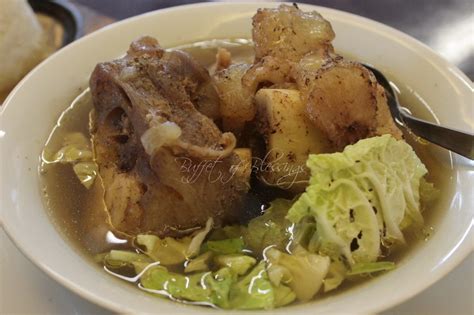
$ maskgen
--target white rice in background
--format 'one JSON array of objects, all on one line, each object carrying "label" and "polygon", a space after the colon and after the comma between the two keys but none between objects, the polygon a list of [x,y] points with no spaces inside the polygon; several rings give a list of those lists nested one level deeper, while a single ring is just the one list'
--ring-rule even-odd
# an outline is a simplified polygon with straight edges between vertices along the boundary
[{"label": "white rice in background", "polygon": [[0,0],[0,105],[10,91],[21,79],[25,75],[36,65],[47,56],[48,53],[46,36],[32,9],[28,4],[26,0]]}]

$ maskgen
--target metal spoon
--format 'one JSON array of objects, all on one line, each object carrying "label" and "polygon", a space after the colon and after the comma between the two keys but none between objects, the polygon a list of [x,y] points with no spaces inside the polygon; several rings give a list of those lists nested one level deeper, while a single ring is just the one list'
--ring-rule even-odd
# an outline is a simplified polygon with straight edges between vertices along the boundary
[{"label": "metal spoon", "polygon": [[364,64],[366,68],[373,72],[377,80],[385,89],[389,106],[392,116],[397,124],[408,129],[416,135],[428,141],[457,153],[469,159],[474,160],[474,135],[469,133],[436,125],[427,121],[414,117],[401,106],[398,100],[397,96],[392,87],[389,80],[378,70],[368,65]]}]

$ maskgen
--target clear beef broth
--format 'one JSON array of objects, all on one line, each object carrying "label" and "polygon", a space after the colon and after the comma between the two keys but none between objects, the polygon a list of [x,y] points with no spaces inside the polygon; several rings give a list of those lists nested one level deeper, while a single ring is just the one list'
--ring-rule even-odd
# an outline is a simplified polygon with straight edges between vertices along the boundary
[{"label": "clear beef broth", "polygon": [[[65,236],[81,253],[90,258],[99,253],[112,249],[133,248],[132,244],[119,238],[111,232],[103,233],[104,225],[97,227],[105,219],[101,214],[105,210],[102,201],[103,192],[98,180],[90,190],[86,189],[77,179],[70,165],[54,164],[50,165],[43,163],[41,167],[43,189],[47,208],[51,218],[57,227]],[[89,112],[93,109],[90,94],[86,91],[79,96],[61,116],[57,125],[53,130],[45,147],[45,155],[60,149],[65,135],[72,132],[81,132],[89,139]],[[448,188],[454,176],[449,167],[449,156],[446,152],[432,145],[417,141],[416,137],[407,133],[405,136],[407,141],[414,149],[429,171],[428,179],[447,196],[452,195]],[[189,44],[176,47],[188,52],[202,64],[212,70],[215,58],[217,47],[225,47],[231,52],[234,62],[246,62],[251,63],[253,59],[253,49],[250,41],[241,39],[235,40],[216,40]],[[254,178],[252,182],[252,187],[248,195],[246,206],[243,210],[244,221],[261,213],[265,208],[268,202],[278,197],[288,198],[288,195],[280,191],[270,190]],[[432,120],[433,116],[422,100],[407,87],[401,83],[397,82],[401,92],[400,97],[401,102],[417,116],[425,119]],[[391,260],[399,261],[405,257],[421,243],[419,233],[409,233],[409,246],[405,248],[399,248],[393,251],[390,256]],[[448,207],[448,197],[442,198],[437,203],[435,209],[429,209],[424,215],[428,227],[436,226],[443,209]],[[353,283],[349,281],[343,284],[342,288],[352,287]],[[175,271],[180,271],[182,267],[176,267]]]},{"label": "clear beef broth", "polygon": [[[87,231],[81,229],[81,220],[85,205],[90,199],[90,193],[77,179],[70,165],[60,164],[49,165],[43,161],[40,172],[41,171],[43,181],[45,200],[52,219],[57,226],[67,237],[71,241],[85,252],[89,252],[88,247],[82,240]],[[89,114],[92,106],[89,92],[84,92],[75,99],[68,109],[63,112],[52,132],[44,149],[43,156],[48,156],[60,149],[65,135],[72,132],[79,132],[85,135],[89,134],[88,128]]]}]

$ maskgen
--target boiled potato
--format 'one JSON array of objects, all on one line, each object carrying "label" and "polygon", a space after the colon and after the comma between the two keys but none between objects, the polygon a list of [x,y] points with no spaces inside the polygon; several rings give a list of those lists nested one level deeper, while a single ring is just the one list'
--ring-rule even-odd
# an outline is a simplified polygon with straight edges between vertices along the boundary
[{"label": "boiled potato", "polygon": [[305,164],[309,154],[314,153],[328,152],[330,148],[328,140],[311,122],[306,116],[306,108],[300,98],[300,94],[297,90],[277,89],[262,89],[257,92],[255,99],[257,108],[257,116],[259,131],[264,135],[267,146],[267,154],[264,159],[265,164],[261,168],[260,177],[264,182],[296,193],[304,191],[310,174]]}]

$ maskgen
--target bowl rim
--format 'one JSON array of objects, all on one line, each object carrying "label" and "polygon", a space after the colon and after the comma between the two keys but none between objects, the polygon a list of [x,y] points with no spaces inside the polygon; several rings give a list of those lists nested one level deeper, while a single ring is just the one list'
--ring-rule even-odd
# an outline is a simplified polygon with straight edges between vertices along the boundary
[{"label": "bowl rim", "polygon": [[[469,90],[474,91],[474,84],[463,72],[436,53],[425,44],[404,33],[382,23],[348,12],[316,5],[298,3],[299,8],[317,10],[325,13],[329,13],[349,19],[353,22],[370,29],[370,31],[390,36],[408,44],[412,44],[411,48],[425,56],[439,66],[445,67],[449,66],[453,75],[459,77]],[[42,67],[53,60],[56,54],[60,54],[64,51],[73,49],[84,42],[119,25],[128,24],[145,17],[177,11],[189,10],[202,7],[210,9],[226,6],[242,7],[246,6],[271,7],[275,7],[283,3],[266,3],[247,1],[235,3],[223,3],[217,2],[188,4],[156,10],[132,17],[110,24],[71,43],[56,52],[41,63],[18,83],[16,87],[9,94],[0,108],[0,116],[3,120],[5,111],[17,93],[28,80]],[[395,298],[391,298],[384,304],[378,304],[370,309],[371,312],[378,312],[392,307],[420,293],[446,275],[463,261],[474,249],[472,238],[474,223],[474,217],[457,247],[453,249],[448,262],[440,266],[428,281],[415,283],[410,289],[397,294]],[[71,281],[65,276],[55,272],[42,262],[34,257],[16,240],[11,228],[0,214],[0,225],[14,244],[32,263],[38,267],[50,277],[69,290],[87,300],[107,309],[121,313],[125,311],[122,305],[111,299],[98,297],[92,293],[86,288]],[[2,135],[0,129],[0,140]],[[471,244],[468,243],[471,237]],[[3,208],[0,213],[4,212]]]}]

